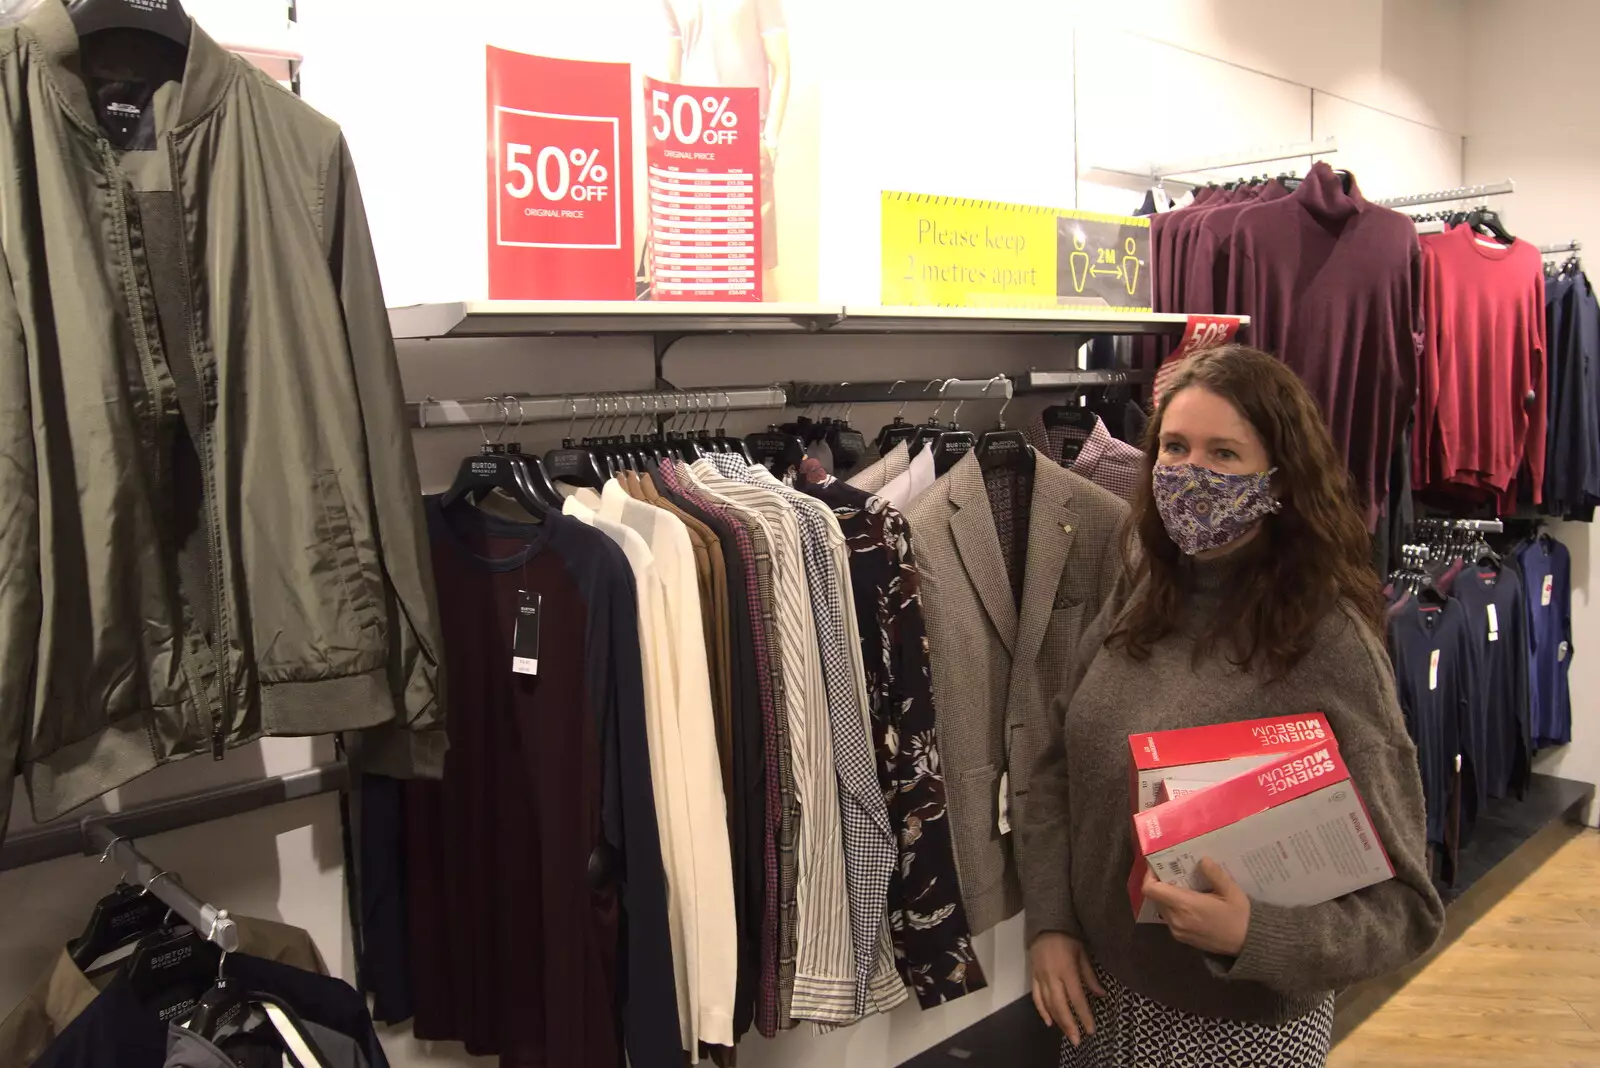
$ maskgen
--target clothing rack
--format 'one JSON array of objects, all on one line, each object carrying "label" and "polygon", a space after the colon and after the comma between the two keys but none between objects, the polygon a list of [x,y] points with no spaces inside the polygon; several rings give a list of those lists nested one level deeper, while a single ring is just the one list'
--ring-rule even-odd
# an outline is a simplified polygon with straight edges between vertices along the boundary
[{"label": "clothing rack", "polygon": [[[347,789],[350,782],[348,766],[338,763],[183,795],[114,813],[97,813],[72,822],[61,822],[11,834],[0,848],[0,872],[65,857],[104,853],[114,837],[122,840],[113,852],[131,875],[138,864],[123,857],[123,847],[131,849],[126,840],[151,836],[241,814],[298,799]],[[151,889],[170,904],[159,885]]]},{"label": "clothing rack", "polygon": [[1503,521],[1499,519],[1465,519],[1419,518],[1412,524],[1418,533],[1431,529],[1461,530],[1482,533],[1503,533],[1504,529]]},{"label": "clothing rack", "polygon": [[787,386],[791,407],[807,407],[822,405],[870,403],[912,403],[963,400],[1010,400],[1015,394],[1015,383],[1007,376],[999,375],[988,379],[934,379],[919,383],[902,380],[891,382],[792,383]]},{"label": "clothing rack", "polygon": [[1539,246],[1539,251],[1542,256],[1555,255],[1566,253],[1575,253],[1581,251],[1582,246],[1580,241],[1575,238],[1564,242]]},{"label": "clothing rack", "polygon": [[104,825],[93,825],[86,834],[93,844],[100,847],[102,862],[109,860],[115,862],[126,880],[144,886],[147,892],[158,898],[200,935],[218,946],[226,953],[236,952],[239,947],[239,936],[236,924],[227,913],[201,900],[185,889],[174,874],[156,865],[137,850],[129,839],[118,835]]},{"label": "clothing rack", "polygon": [[441,400],[431,397],[407,405],[410,425],[418,430],[447,426],[518,426],[525,422],[549,422],[606,417],[643,416],[669,417],[690,414],[718,414],[732,411],[785,408],[787,392],[779,386],[753,388],[622,392],[598,395],[535,396],[512,394],[457,400]]},{"label": "clothing rack", "polygon": [[1199,184],[1181,179],[1181,175],[1200,175],[1207,172],[1331,153],[1338,151],[1337,137],[1327,137],[1322,139],[1246,149],[1233,152],[1152,164],[1147,170],[1135,170],[1114,166],[1094,166],[1089,169],[1150,179],[1157,182],[1171,181],[1188,185]]},{"label": "clothing rack", "polygon": [[1373,202],[1381,206],[1398,209],[1423,205],[1510,194],[1515,192],[1514,181],[1507,179],[1499,182],[1458,187],[1423,193],[1380,199]]},{"label": "clothing rack", "polygon": [[1031,371],[1022,376],[1018,392],[1029,393],[1091,388],[1149,384],[1154,382],[1156,375],[1154,371],[1119,370],[1115,369],[1097,369],[1042,372]]}]

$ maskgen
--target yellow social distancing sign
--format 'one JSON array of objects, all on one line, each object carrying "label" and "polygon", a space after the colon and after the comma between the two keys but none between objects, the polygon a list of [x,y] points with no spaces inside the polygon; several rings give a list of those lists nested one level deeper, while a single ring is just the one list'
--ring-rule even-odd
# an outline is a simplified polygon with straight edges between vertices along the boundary
[{"label": "yellow social distancing sign", "polygon": [[882,304],[887,305],[931,305],[952,307],[1075,308],[1148,312],[1151,304],[1149,269],[1150,228],[1148,219],[924,194],[885,191],[882,195]]}]

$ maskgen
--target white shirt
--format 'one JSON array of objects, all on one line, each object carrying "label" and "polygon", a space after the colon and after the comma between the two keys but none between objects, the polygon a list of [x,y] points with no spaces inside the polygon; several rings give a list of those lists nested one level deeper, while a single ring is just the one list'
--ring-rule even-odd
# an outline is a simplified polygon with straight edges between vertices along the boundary
[{"label": "white shirt", "polygon": [[905,512],[914,501],[937,481],[932,444],[925,443],[922,449],[911,459],[907,469],[884,486],[876,495],[886,500],[899,511]]}]

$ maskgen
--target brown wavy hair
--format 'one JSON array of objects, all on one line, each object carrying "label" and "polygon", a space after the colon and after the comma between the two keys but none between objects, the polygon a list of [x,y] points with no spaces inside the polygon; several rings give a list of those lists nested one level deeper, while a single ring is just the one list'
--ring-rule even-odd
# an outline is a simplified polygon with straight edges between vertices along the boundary
[{"label": "brown wavy hair", "polygon": [[[1286,365],[1267,353],[1239,344],[1197,353],[1182,365],[1149,423],[1143,441],[1147,474],[1159,455],[1163,411],[1178,392],[1198,386],[1230,401],[1256,429],[1276,470],[1272,487],[1284,507],[1262,521],[1260,562],[1233,587],[1194,649],[1197,660],[1223,647],[1231,661],[1246,669],[1263,664],[1269,677],[1280,677],[1309,651],[1316,626],[1343,602],[1380,635],[1383,603],[1379,581],[1371,566],[1371,539],[1357,502],[1353,481],[1332,440],[1322,414],[1304,384]],[[1125,561],[1136,588],[1141,590],[1108,639],[1137,660],[1147,659],[1153,644],[1174,631],[1193,571],[1166,531],[1147,476],[1138,485],[1129,522],[1136,537],[1127,540]]]}]

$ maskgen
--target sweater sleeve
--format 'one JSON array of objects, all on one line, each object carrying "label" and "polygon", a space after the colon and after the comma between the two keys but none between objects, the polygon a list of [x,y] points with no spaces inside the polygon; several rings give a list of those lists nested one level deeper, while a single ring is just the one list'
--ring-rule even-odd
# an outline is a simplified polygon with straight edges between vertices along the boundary
[{"label": "sweater sleeve", "polygon": [[1016,856],[1024,896],[1026,944],[1030,944],[1040,934],[1055,930],[1081,940],[1085,937],[1071,900],[1070,862],[1071,817],[1067,755],[1064,742],[1064,720],[1076,690],[1097,656],[1128,599],[1129,587],[1118,557],[1119,538],[1109,538],[1098,565],[1108,592],[1096,617],[1080,641],[1073,670],[1051,706],[1049,739],[1032,772]]},{"label": "sweater sleeve", "polygon": [[1315,906],[1283,907],[1252,901],[1250,923],[1243,949],[1234,960],[1208,958],[1209,967],[1222,979],[1257,981],[1287,996],[1339,989],[1401,967],[1425,953],[1438,938],[1444,922],[1444,907],[1432,884],[1426,854],[1424,802],[1416,750],[1404,729],[1388,659],[1367,627],[1346,615],[1346,626],[1329,640],[1351,645],[1341,683],[1330,676],[1319,681],[1307,707],[1321,707],[1340,742],[1343,756],[1395,871],[1393,878]]}]

